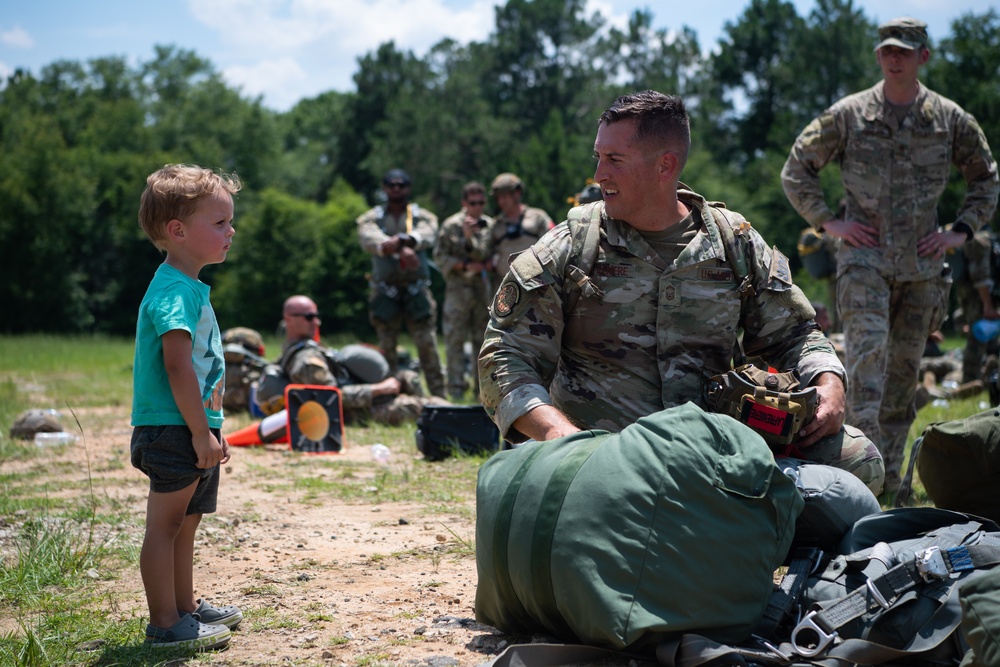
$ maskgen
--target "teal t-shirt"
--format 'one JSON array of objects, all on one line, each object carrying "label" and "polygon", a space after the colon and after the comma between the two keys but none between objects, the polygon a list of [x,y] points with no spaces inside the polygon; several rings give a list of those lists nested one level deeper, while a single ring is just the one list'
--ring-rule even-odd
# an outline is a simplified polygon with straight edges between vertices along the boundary
[{"label": "teal t-shirt", "polygon": [[137,322],[136,345],[133,370],[133,398],[131,424],[137,426],[186,424],[173,398],[163,360],[162,335],[177,328],[186,331],[191,335],[193,367],[202,389],[202,399],[210,428],[221,428],[223,421],[224,359],[219,328],[209,298],[211,287],[166,264],[160,264],[141,303]]}]

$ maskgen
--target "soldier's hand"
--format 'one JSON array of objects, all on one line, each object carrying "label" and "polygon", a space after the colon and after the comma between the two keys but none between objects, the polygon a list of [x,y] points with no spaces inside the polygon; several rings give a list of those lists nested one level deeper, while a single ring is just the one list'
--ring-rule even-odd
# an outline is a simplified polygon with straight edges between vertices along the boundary
[{"label": "soldier's hand", "polygon": [[531,410],[514,421],[512,426],[527,437],[540,441],[550,440],[581,431],[581,429],[572,423],[563,413],[553,406],[549,405],[542,405]]},{"label": "soldier's hand", "polygon": [[399,394],[401,389],[401,382],[395,377],[389,377],[382,381],[373,385],[372,386],[372,396],[377,396],[390,395],[394,396]]},{"label": "soldier's hand", "polygon": [[815,384],[818,394],[818,403],[815,414],[812,420],[803,426],[799,433],[800,440],[796,443],[799,447],[809,447],[822,438],[837,433],[843,424],[845,412],[846,401],[844,384],[840,377],[834,373],[827,372],[819,375],[816,380]]},{"label": "soldier's hand", "polygon": [[844,220],[831,220],[823,224],[823,233],[841,239],[855,247],[878,247],[879,243],[878,229],[854,221]]},{"label": "soldier's hand", "polygon": [[402,247],[399,252],[400,260],[400,266],[405,270],[414,270],[420,267],[420,259],[414,249],[409,247]]},{"label": "soldier's hand", "polygon": [[398,252],[401,244],[398,236],[394,236],[384,241],[380,245],[380,252],[382,256],[392,255]]},{"label": "soldier's hand", "polygon": [[963,232],[936,230],[919,239],[917,247],[919,257],[943,257],[947,250],[953,248],[958,248],[966,242],[967,238],[966,234]]},{"label": "soldier's hand", "polygon": [[472,238],[473,235],[478,224],[478,218],[476,218],[467,214],[463,221],[463,236],[466,238]]}]

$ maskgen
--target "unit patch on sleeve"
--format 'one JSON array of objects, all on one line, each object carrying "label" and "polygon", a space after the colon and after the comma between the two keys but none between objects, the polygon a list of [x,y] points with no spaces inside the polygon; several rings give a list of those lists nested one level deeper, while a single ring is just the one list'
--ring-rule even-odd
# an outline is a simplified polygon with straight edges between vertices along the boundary
[{"label": "unit patch on sleeve", "polygon": [[521,298],[521,290],[516,281],[508,280],[502,284],[495,297],[494,296],[493,308],[495,315],[501,318],[509,316]]}]

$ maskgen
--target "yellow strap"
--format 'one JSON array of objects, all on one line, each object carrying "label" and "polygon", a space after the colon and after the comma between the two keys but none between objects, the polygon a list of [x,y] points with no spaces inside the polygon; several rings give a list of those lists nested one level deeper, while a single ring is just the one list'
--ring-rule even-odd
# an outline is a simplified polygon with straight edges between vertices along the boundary
[{"label": "yellow strap", "polygon": [[411,235],[412,231],[413,221],[412,205],[408,203],[406,211],[406,233]]}]

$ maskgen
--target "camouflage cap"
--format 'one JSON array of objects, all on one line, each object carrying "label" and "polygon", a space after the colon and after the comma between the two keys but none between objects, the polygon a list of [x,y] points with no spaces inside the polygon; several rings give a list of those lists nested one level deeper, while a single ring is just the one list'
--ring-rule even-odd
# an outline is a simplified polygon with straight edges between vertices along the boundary
[{"label": "camouflage cap", "polygon": [[523,189],[523,184],[520,178],[514,173],[505,172],[496,176],[492,182],[491,187],[490,194],[493,195],[500,192],[519,190]]},{"label": "camouflage cap", "polygon": [[919,20],[908,17],[899,17],[881,24],[878,28],[879,43],[875,47],[876,52],[884,46],[895,46],[910,50],[916,49],[927,44],[928,40],[927,24]]}]

